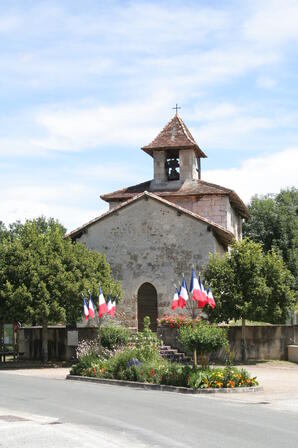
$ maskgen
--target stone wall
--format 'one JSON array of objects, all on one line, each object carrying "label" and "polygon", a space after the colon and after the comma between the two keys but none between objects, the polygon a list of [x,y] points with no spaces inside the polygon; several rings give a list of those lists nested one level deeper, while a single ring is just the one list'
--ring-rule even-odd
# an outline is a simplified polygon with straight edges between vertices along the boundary
[{"label": "stone wall", "polygon": [[[288,359],[288,345],[294,345],[298,343],[298,325],[274,325],[270,326],[248,326],[246,331],[247,335],[247,348],[248,360],[284,360]],[[74,360],[76,346],[69,345],[67,338],[69,329],[64,326],[50,326],[48,331],[49,335],[49,360],[55,361]],[[42,328],[37,326],[35,327],[25,327],[20,329],[19,339],[21,359],[30,360],[41,360],[42,332]],[[241,327],[228,327],[228,336],[231,350],[235,352],[235,362],[241,361]],[[179,344],[177,336],[177,330],[166,327],[158,327],[158,334],[165,344],[183,351],[183,347]],[[96,339],[97,327],[77,327],[79,341],[85,339]],[[225,356],[223,352],[217,354],[217,360],[224,362]]]},{"label": "stone wall", "polygon": [[118,310],[126,312],[130,327],[137,327],[137,296],[140,286],[146,282],[150,283],[157,289],[158,316],[171,312],[170,306],[174,290],[174,284],[181,280],[182,272],[189,278],[192,265],[200,268],[209,260],[209,253],[213,253],[220,246],[210,230],[208,225],[180,212],[152,198],[143,197],[89,227],[87,231],[79,240],[90,248],[105,254],[107,259],[111,266],[114,277],[121,282],[124,296]]},{"label": "stone wall", "polygon": [[205,196],[198,198],[194,196],[172,197],[167,197],[167,200],[187,209],[207,219],[212,221],[233,232],[236,239],[241,239],[242,233],[242,221],[240,217],[236,212],[231,205],[227,195],[205,195]]},{"label": "stone wall", "polygon": [[[282,325],[274,325],[270,326],[246,326],[246,332],[247,354],[248,360],[264,360],[269,359],[284,360],[288,359],[288,345],[290,345],[298,342],[298,326]],[[229,326],[228,329],[228,336],[230,348],[234,353],[236,361],[241,361],[241,326]],[[165,344],[183,350],[183,348],[179,343],[177,335],[177,330],[166,327],[160,327],[158,330],[158,334]],[[225,354],[221,351],[215,358],[222,361],[225,359]]]},{"label": "stone wall", "polygon": [[[48,326],[48,349],[49,361],[56,361],[75,360],[75,355],[76,345],[68,345],[71,344],[68,340],[68,331],[78,331],[78,341],[85,339],[96,339],[97,329],[96,327],[88,327],[69,329],[64,326],[58,325],[60,326]],[[19,331],[19,347],[20,359],[29,360],[41,360],[42,356],[42,326],[35,326],[33,327],[22,327]]]}]

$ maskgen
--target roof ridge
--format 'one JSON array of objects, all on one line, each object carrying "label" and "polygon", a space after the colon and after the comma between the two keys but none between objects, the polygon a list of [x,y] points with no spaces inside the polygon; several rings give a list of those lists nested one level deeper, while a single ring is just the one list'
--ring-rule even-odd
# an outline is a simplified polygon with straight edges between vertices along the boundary
[{"label": "roof ridge", "polygon": [[143,193],[138,194],[124,202],[102,214],[92,220],[68,233],[65,234],[64,238],[68,238],[74,236],[82,231],[89,226],[114,213],[139,199],[144,196],[148,196],[170,207],[180,211],[187,215],[199,220],[211,226],[217,230],[224,233],[226,236],[228,241],[234,240],[234,234],[229,230],[214,222],[203,217],[202,216],[182,207],[159,196],[145,190]]},{"label": "roof ridge", "polygon": [[229,189],[218,184],[212,183],[201,179],[197,179],[198,182],[203,183],[210,186],[218,188],[226,192],[231,192],[234,190]]},{"label": "roof ridge", "polygon": [[191,143],[196,144],[194,138],[190,132],[188,128],[182,119],[182,118],[177,115],[176,116],[176,117],[178,120],[187,139],[191,141]]}]

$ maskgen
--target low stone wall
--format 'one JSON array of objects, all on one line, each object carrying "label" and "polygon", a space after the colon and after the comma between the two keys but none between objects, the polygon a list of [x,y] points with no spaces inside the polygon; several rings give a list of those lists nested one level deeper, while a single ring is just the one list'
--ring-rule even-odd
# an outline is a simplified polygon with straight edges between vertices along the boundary
[{"label": "low stone wall", "polygon": [[[267,359],[288,360],[288,345],[294,344],[298,342],[298,325],[271,325],[269,326],[246,326],[246,333],[247,355],[248,360],[263,360]],[[235,354],[235,361],[241,361],[241,326],[227,326],[230,349]],[[178,340],[178,330],[163,326],[158,328],[158,335],[163,341],[165,345],[169,345],[180,350],[183,350]],[[215,358],[222,361],[225,359],[225,353],[220,351]]]},{"label": "low stone wall", "polygon": [[294,362],[298,363],[298,345],[289,345],[288,348],[288,360]]},{"label": "low stone wall", "polygon": [[[271,326],[247,326],[246,331],[247,353],[248,359],[255,360],[271,359],[284,360],[288,359],[288,346],[298,344],[298,325],[273,325]],[[48,333],[48,341],[49,361],[56,361],[71,360],[75,359],[75,353],[77,342],[83,339],[96,339],[97,327],[88,327],[70,328],[63,326],[49,326]],[[41,360],[42,336],[42,328],[38,326],[35,327],[24,327],[19,330],[19,349],[21,359],[30,360]],[[241,327],[232,326],[228,327],[228,337],[231,351],[235,353],[235,361],[241,361]],[[158,327],[158,335],[163,341],[165,345],[169,345],[183,352],[183,347],[179,344],[177,330],[166,327]],[[225,360],[225,353],[222,351],[216,354],[216,359],[223,361]]]},{"label": "low stone wall", "polygon": [[[69,328],[65,326],[48,326],[48,351],[49,361],[65,361],[75,359],[75,352],[78,341],[85,339],[92,339],[96,338],[97,328],[93,327]],[[41,360],[42,344],[42,326],[35,326],[33,327],[22,327],[19,331],[19,345],[20,359],[29,360]]]}]

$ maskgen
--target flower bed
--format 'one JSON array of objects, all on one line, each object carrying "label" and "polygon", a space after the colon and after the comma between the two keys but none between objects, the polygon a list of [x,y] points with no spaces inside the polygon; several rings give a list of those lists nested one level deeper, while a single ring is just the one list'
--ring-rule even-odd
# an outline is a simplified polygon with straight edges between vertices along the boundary
[{"label": "flower bed", "polygon": [[[165,315],[159,319],[157,319],[158,326],[160,327],[162,326],[172,328],[176,328],[178,329],[182,327],[192,325],[193,323],[192,319],[186,316],[182,315]],[[199,322],[199,317],[195,318],[195,322]]]},{"label": "flower bed", "polygon": [[83,376],[106,379],[113,379],[129,381],[135,381],[143,383],[166,385],[190,388],[193,389],[205,389],[216,388],[214,389],[248,387],[259,386],[255,377],[251,377],[246,370],[233,367],[203,369],[171,363],[164,362],[159,365],[155,363],[142,363],[130,366],[117,372],[113,373],[109,366],[95,366],[84,369],[80,374]]},{"label": "flower bed", "polygon": [[[145,321],[144,331],[131,336],[128,346],[116,348],[113,344],[110,351],[99,356],[91,345],[87,353],[85,347],[79,360],[71,369],[71,375],[110,380],[118,380],[165,386],[175,386],[194,390],[205,389],[229,389],[259,386],[255,377],[250,377],[249,373],[243,369],[239,370],[235,367],[228,366],[223,368],[197,367],[170,362],[163,359],[159,352],[159,342],[156,336],[149,328],[150,321]],[[194,336],[198,334],[205,337],[209,336],[210,344],[217,334],[211,325],[208,329],[203,322],[201,330],[196,326],[197,331]],[[176,321],[185,331],[191,330],[183,319],[183,323]]]}]

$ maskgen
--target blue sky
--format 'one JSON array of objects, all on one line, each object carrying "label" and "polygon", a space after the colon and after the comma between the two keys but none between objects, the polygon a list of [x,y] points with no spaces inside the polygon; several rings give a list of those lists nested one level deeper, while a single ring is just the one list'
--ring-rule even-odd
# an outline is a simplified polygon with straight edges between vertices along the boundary
[{"label": "blue sky", "polygon": [[0,219],[6,223],[42,215],[56,217],[70,230],[106,210],[106,204],[99,200],[100,194],[152,178],[152,159],[139,148],[150,142],[174,114],[172,108],[177,101],[182,108],[180,113],[200,146],[209,157],[202,164],[202,178],[234,189],[247,202],[254,193],[263,194],[297,184],[298,144],[298,0],[220,1],[50,1],[0,1],[0,184],[1,204]]}]

